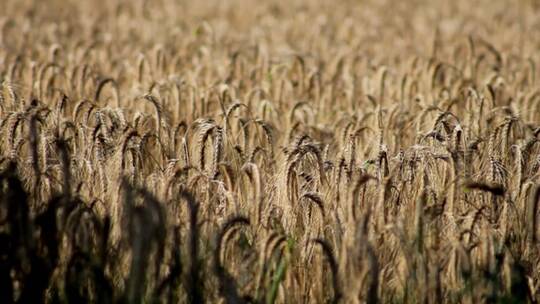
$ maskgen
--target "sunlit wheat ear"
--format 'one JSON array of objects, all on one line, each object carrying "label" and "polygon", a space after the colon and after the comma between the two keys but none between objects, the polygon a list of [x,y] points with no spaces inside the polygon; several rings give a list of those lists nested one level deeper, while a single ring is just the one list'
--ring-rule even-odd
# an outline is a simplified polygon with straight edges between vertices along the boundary
[{"label": "sunlit wheat ear", "polygon": [[484,46],[486,50],[488,50],[493,56],[495,60],[495,64],[494,69],[499,72],[503,63],[503,58],[500,52],[489,42],[481,38],[477,37],[476,38],[476,42],[480,45]]},{"label": "sunlit wheat ear", "polygon": [[162,122],[163,116],[163,111],[162,106],[159,100],[155,96],[148,94],[146,94],[139,98],[141,98],[151,103],[153,106],[155,110],[156,116],[156,133],[160,138],[161,136],[161,131],[163,120]]},{"label": "sunlit wheat ear", "polygon": [[[323,1],[276,1],[270,5],[256,5],[246,0],[228,1],[217,6],[195,1],[144,1],[144,6],[126,1],[113,6],[77,2],[47,1],[47,11],[31,0],[7,0],[0,24],[0,169],[0,269],[0,303],[85,302],[160,303],[298,303],[339,301],[343,303],[421,303],[534,302],[539,289],[537,226],[540,172],[540,104],[535,51],[540,41],[533,30],[538,7],[530,1],[508,6],[498,0],[474,6],[464,0],[456,0],[449,6],[439,1],[413,1],[403,5],[369,0],[359,8],[347,2],[334,7]],[[414,20],[412,28],[392,19],[392,8],[405,20]],[[229,217],[242,209],[245,217]],[[465,25],[468,35],[458,32]]]},{"label": "sunlit wheat ear", "polygon": [[214,133],[214,140],[213,155],[211,169],[211,178],[216,179],[219,172],[218,171],[218,165],[222,157],[223,151],[223,129],[219,126],[215,128]]},{"label": "sunlit wheat ear", "polygon": [[289,115],[289,123],[291,124],[296,121],[295,120],[296,116],[296,112],[300,110],[301,108],[305,107],[309,107],[309,104],[305,101],[297,101],[291,109]]},{"label": "sunlit wheat ear", "polygon": [[58,59],[62,53],[62,46],[56,43],[52,45],[51,46],[49,49],[49,61],[52,62],[57,62]]},{"label": "sunlit wheat ear", "polygon": [[14,147],[10,154],[10,158],[16,160],[14,159],[18,159],[24,144],[27,142],[27,139],[23,137],[18,137],[15,142]]},{"label": "sunlit wheat ear", "polygon": [[[163,170],[162,165],[167,156],[165,150],[159,137],[155,133],[151,131],[147,131],[140,137],[140,141],[138,145],[138,153],[141,155],[148,155],[151,163],[159,168]],[[153,151],[155,151],[158,150],[156,157],[154,157]]]},{"label": "sunlit wheat ear", "polygon": [[100,100],[101,94],[106,85],[109,84],[112,86],[114,94],[115,101],[115,105],[116,107],[120,107],[119,101],[120,102],[119,90],[117,82],[112,78],[103,78],[97,85],[94,97],[94,102],[99,104]]},{"label": "sunlit wheat ear", "polygon": [[387,152],[387,148],[385,145],[381,145],[379,149],[379,153],[377,157],[378,171],[378,178],[379,182],[383,182],[381,181],[389,174],[389,170]]},{"label": "sunlit wheat ear", "polygon": [[340,137],[341,141],[341,145],[344,146],[348,142],[350,134],[350,130],[356,126],[356,123],[352,121],[348,123],[346,123],[348,124],[344,127]]},{"label": "sunlit wheat ear", "polygon": [[155,65],[155,70],[162,73],[166,70],[167,62],[168,64],[167,56],[165,52],[164,47],[161,43],[155,47],[155,61],[154,59]]},{"label": "sunlit wheat ear", "polygon": [[518,145],[511,145],[510,149],[514,156],[514,170],[513,183],[510,188],[513,188],[512,195],[512,200],[517,200],[520,194],[522,185],[523,169],[523,157],[521,147]]},{"label": "sunlit wheat ear", "polygon": [[472,167],[474,154],[478,151],[478,145],[484,140],[482,139],[476,139],[467,145],[464,153],[465,177],[466,179],[470,179],[472,172]]},{"label": "sunlit wheat ear", "polygon": [[463,145],[462,147],[463,141],[463,130],[459,124],[457,124],[454,129],[452,137],[453,150],[461,154],[461,153],[463,150]]},{"label": "sunlit wheat ear", "polygon": [[12,85],[6,80],[4,80],[1,85],[2,89],[3,100],[11,105],[11,109],[14,111],[20,108],[17,104],[17,97],[14,90],[13,89]]},{"label": "sunlit wheat ear", "polygon": [[206,145],[207,140],[216,127],[217,126],[213,123],[209,122],[204,122],[206,123],[202,123],[199,127],[199,132],[197,137],[196,146],[200,149],[198,150],[199,164],[199,169],[202,171],[206,170],[205,169]]},{"label": "sunlit wheat ear", "polygon": [[237,207],[237,199],[231,189],[236,189],[236,185],[235,174],[234,170],[230,164],[224,163],[219,163],[219,170],[221,178],[219,182],[217,180],[219,190],[222,195],[220,202],[224,202],[230,206],[230,205],[234,204],[235,207]]},{"label": "sunlit wheat ear", "polygon": [[528,57],[527,62],[529,66],[529,72],[527,76],[528,82],[529,80],[530,85],[534,85],[536,82],[536,63],[533,58],[529,58]]},{"label": "sunlit wheat ear", "polygon": [[61,96],[57,99],[57,102],[55,107],[57,123],[59,126],[65,114],[65,110],[69,103],[70,103],[70,99],[69,98],[66,94],[62,93],[61,92]]},{"label": "sunlit wheat ear", "polygon": [[186,138],[184,137],[181,142],[182,148],[182,155],[185,167],[186,166],[191,166],[191,164],[189,150]]},{"label": "sunlit wheat ear", "polygon": [[299,137],[297,141],[293,145],[295,148],[289,153],[288,160],[290,161],[294,158],[295,165],[304,158],[306,154],[310,154],[314,156],[317,162],[317,168],[318,178],[321,185],[326,185],[326,178],[323,161],[322,152],[319,147],[320,146],[308,141],[311,141],[310,137],[306,135],[303,136]]},{"label": "sunlit wheat ear", "polygon": [[263,189],[261,177],[259,167],[254,163],[249,162],[243,165],[242,170],[248,177],[252,187],[253,191],[253,197],[255,201],[256,207],[256,214],[255,218],[257,224],[260,224],[262,219],[262,214],[264,206],[263,205]]},{"label": "sunlit wheat ear", "polygon": [[56,145],[59,151],[62,168],[63,174],[63,192],[66,197],[71,197],[71,184],[72,180],[71,175],[71,162],[67,143],[63,140],[57,140]]},{"label": "sunlit wheat ear", "polygon": [[88,107],[86,114],[83,118],[83,121],[82,119],[84,125],[87,125],[88,119],[91,113],[96,107],[96,105],[92,102],[88,100],[83,99],[76,104],[73,111],[73,115],[72,120],[75,121],[79,121],[79,115],[84,114],[83,111],[86,105],[86,107]]},{"label": "sunlit wheat ear", "polygon": [[0,93],[0,114],[2,118],[3,118],[1,122],[2,126],[1,126],[2,128],[4,123],[5,117],[6,116],[7,116],[10,114],[6,115],[5,111],[6,112],[5,100],[2,93]]},{"label": "sunlit wheat ear", "polygon": [[504,187],[506,186],[507,176],[507,171],[503,164],[502,164],[501,160],[493,158],[489,158],[490,164],[490,175],[488,180],[492,183],[498,184],[503,186]]},{"label": "sunlit wheat ear", "polygon": [[385,98],[386,80],[386,79],[388,75],[388,69],[384,66],[382,66],[378,72],[380,76],[379,77],[380,90],[379,97],[378,96],[379,100],[380,103],[384,103]]},{"label": "sunlit wheat ear", "polygon": [[296,160],[292,160],[294,161],[287,162],[285,172],[285,185],[287,189],[287,197],[290,203],[293,204],[295,203],[297,195],[297,186],[298,188],[295,166],[296,168]]},{"label": "sunlit wheat ear", "polygon": [[106,174],[105,165],[105,158],[104,149],[105,141],[101,137],[97,137],[95,143],[95,157],[98,168],[98,176],[99,182],[101,189],[101,193],[103,199],[108,191],[108,178]]},{"label": "sunlit wheat ear", "polygon": [[95,114],[96,119],[97,123],[96,128],[95,127],[96,132],[98,131],[102,132],[105,139],[110,139],[111,137],[111,132],[110,134],[109,129],[107,126],[107,122],[105,121],[104,114],[100,111],[96,111]]},{"label": "sunlit wheat ear", "polygon": [[[374,176],[367,174],[362,174],[355,183],[354,187],[352,191],[352,196],[350,208],[349,214],[350,212],[351,219],[355,221],[357,218],[357,212],[358,208],[362,208],[366,206],[359,206],[359,201],[360,191],[363,186],[368,182],[371,180],[378,180]],[[364,195],[365,193],[365,187],[364,189]]]},{"label": "sunlit wheat ear", "polygon": [[296,139],[292,145],[295,149],[300,149],[300,148],[303,144],[311,141],[311,137],[309,135],[305,134],[301,136],[300,136]]},{"label": "sunlit wheat ear", "polygon": [[11,82],[17,81],[16,80],[16,75],[22,64],[22,56],[18,56],[14,59],[13,63],[9,69],[8,77],[5,78]]},{"label": "sunlit wheat ear", "polygon": [[114,109],[108,109],[109,117],[114,118],[115,125],[117,126],[117,130],[123,130],[127,127],[128,123],[126,119],[125,112],[125,110],[121,108],[118,108]]},{"label": "sunlit wheat ear", "polygon": [[434,111],[439,111],[439,108],[434,106],[427,106],[429,107],[425,107],[419,115],[416,121],[416,132],[417,134],[421,134],[423,130],[422,130],[424,126],[426,118],[426,116],[430,113]]},{"label": "sunlit wheat ear", "polygon": [[504,123],[500,126],[501,138],[501,154],[502,156],[506,156],[509,143],[509,139],[511,128],[515,120],[511,119],[506,119]]},{"label": "sunlit wheat ear", "polygon": [[324,222],[325,213],[325,209],[324,206],[323,199],[320,193],[314,192],[306,192],[301,196],[299,200],[305,199],[306,202],[309,202],[315,205],[318,209],[320,213],[321,217],[321,218]]},{"label": "sunlit wheat ear", "polygon": [[262,120],[257,120],[255,121],[262,129],[264,133],[267,145],[270,147],[271,158],[273,159],[274,157],[274,141],[275,137],[274,132],[275,134],[275,129],[268,123]]},{"label": "sunlit wheat ear", "polygon": [[[38,73],[39,74],[38,79],[38,95],[40,100],[44,100],[46,98],[47,90],[47,81],[46,77],[49,71],[55,71],[53,70],[59,67],[56,63],[51,62],[44,64],[40,69]],[[54,75],[54,72],[50,73]]]},{"label": "sunlit wheat ear", "polygon": [[172,191],[178,188],[184,191],[184,187],[188,179],[188,175],[191,170],[197,170],[196,167],[189,166],[186,166],[176,169],[174,173],[170,175],[166,183],[165,190],[166,188],[166,197],[174,197],[176,194]]},{"label": "sunlit wheat ear", "polygon": [[257,161],[257,156],[261,155],[261,159],[262,159],[266,161],[268,156],[265,149],[260,146],[256,146],[246,158],[246,162],[256,163]]},{"label": "sunlit wheat ear", "polygon": [[540,142],[536,136],[528,139],[522,146],[522,150],[523,164],[526,165],[529,163],[529,159],[531,155],[531,151],[536,144]]},{"label": "sunlit wheat ear", "polygon": [[230,125],[230,122],[229,121],[231,116],[234,111],[242,107],[248,108],[246,107],[248,106],[243,103],[238,101],[236,101],[227,108],[225,115],[225,119],[224,126],[223,125],[225,135],[227,138],[228,134]]},{"label": "sunlit wheat ear", "polygon": [[6,145],[10,152],[15,150],[15,142],[17,138],[17,129],[24,120],[24,114],[19,112],[14,113],[10,114],[10,116],[4,120],[5,126],[4,137],[4,141]]},{"label": "sunlit wheat ear", "polygon": [[297,72],[298,76],[298,88],[300,92],[303,92],[305,88],[305,82],[306,76],[305,78],[306,70],[306,66],[304,58],[299,54],[293,54],[294,58],[293,69]]},{"label": "sunlit wheat ear", "polygon": [[131,141],[134,140],[141,138],[140,137],[136,130],[127,130],[129,131],[125,132],[120,140],[120,144],[119,155],[121,162],[120,161],[121,166],[120,167],[121,171],[124,171],[126,167],[126,157],[127,153],[130,148]]},{"label": "sunlit wheat ear", "polygon": [[316,101],[320,100],[322,88],[323,87],[321,79],[321,73],[318,71],[314,71],[309,75],[308,80],[308,86],[307,90],[309,94],[310,98],[311,98]]},{"label": "sunlit wheat ear", "polygon": [[302,128],[302,124],[301,122],[298,122],[294,123],[287,133],[288,134],[287,137],[288,141],[292,141],[294,138],[297,131]]},{"label": "sunlit wheat ear", "polygon": [[495,149],[497,138],[498,140],[498,134],[500,130],[500,128],[498,127],[492,132],[491,132],[488,140],[488,144],[487,148],[488,156],[493,158],[498,156],[497,154],[497,150]]},{"label": "sunlit wheat ear", "polygon": [[[87,98],[87,93],[86,84],[89,77],[90,79],[89,74],[91,69],[89,65],[88,64],[84,64],[79,76],[78,85],[78,91],[80,98]],[[41,73],[40,74],[39,80],[40,79],[39,83],[40,91],[39,89],[40,94],[39,96],[41,97],[43,93],[42,94],[41,83],[41,75],[45,75]]]},{"label": "sunlit wheat ear", "polygon": [[183,138],[187,133],[188,126],[186,122],[182,120],[178,123],[177,123],[173,133],[172,140],[173,138],[172,149],[175,154],[179,153],[178,152],[178,147],[179,143],[178,140],[181,136]]},{"label": "sunlit wheat ear", "polygon": [[[539,109],[540,107],[540,92],[537,92],[529,98],[528,102],[530,105],[530,106],[526,108],[534,109]],[[533,120],[537,117],[534,115],[538,112],[531,112],[529,115],[530,119]]]},{"label": "sunlit wheat ear", "polygon": [[481,208],[477,209],[474,213],[474,215],[469,229],[464,231],[461,237],[462,237],[464,233],[468,234],[468,246],[471,247],[474,243],[474,239],[477,235],[475,231],[476,227],[479,225],[481,220],[486,217],[485,215],[485,211],[487,208],[487,206],[482,206]]},{"label": "sunlit wheat ear", "polygon": [[235,159],[239,160],[241,164],[242,163],[247,162],[248,158],[245,154],[241,146],[237,145],[236,144],[233,148],[233,153],[236,157]]},{"label": "sunlit wheat ear", "polygon": [[[146,58],[144,54],[139,54],[138,59],[137,65],[138,69],[138,82],[141,86],[144,82],[144,77],[145,73],[151,74],[150,64],[148,63]],[[145,72],[145,65],[147,69]],[[151,78],[153,78],[152,75]]]},{"label": "sunlit wheat ear", "polygon": [[346,168],[346,161],[344,157],[341,157],[338,164],[337,168],[337,172],[335,172],[334,177],[333,183],[333,187],[335,187],[335,197],[336,203],[340,202],[341,197],[340,193],[340,189],[342,180],[343,172],[345,172]]}]

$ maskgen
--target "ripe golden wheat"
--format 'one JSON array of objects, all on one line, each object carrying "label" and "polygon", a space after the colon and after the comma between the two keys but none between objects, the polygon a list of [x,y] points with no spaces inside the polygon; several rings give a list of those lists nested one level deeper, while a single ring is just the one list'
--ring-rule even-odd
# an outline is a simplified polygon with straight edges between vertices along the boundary
[{"label": "ripe golden wheat", "polygon": [[540,3],[535,0],[498,1],[273,0],[187,1],[177,0],[47,1],[3,0],[0,25],[0,303],[118,303],[507,303],[537,302],[540,297],[540,246],[537,232],[540,195],[540,90],[537,73],[540,51]]}]

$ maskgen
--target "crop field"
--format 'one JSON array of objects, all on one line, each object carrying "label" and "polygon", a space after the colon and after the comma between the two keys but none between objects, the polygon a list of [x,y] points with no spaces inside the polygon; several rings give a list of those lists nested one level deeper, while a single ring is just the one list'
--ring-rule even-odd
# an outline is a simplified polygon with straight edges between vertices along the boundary
[{"label": "crop field", "polygon": [[539,303],[540,289],[540,2],[533,0],[408,0],[268,0],[1,0],[0,5],[0,303]]}]

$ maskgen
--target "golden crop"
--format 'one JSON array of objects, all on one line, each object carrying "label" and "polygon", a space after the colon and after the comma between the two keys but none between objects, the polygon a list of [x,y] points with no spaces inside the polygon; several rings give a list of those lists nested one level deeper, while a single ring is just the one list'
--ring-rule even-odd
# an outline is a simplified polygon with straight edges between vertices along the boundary
[{"label": "golden crop", "polygon": [[442,1],[338,0],[216,0],[194,1],[172,0],[2,0],[0,14],[0,303],[496,303],[536,303],[540,296],[540,248],[538,226],[540,191],[540,78],[540,5],[538,1],[468,0]]}]

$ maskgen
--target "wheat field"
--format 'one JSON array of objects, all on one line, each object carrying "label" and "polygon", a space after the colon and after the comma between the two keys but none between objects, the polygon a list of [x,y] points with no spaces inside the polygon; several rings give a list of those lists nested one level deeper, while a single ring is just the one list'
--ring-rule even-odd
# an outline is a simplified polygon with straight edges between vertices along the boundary
[{"label": "wheat field", "polygon": [[540,1],[467,0],[441,1],[338,0],[225,0],[188,1],[178,0],[2,0],[0,16],[0,303],[537,303],[540,298],[540,246],[538,232],[540,184],[540,8]]}]

